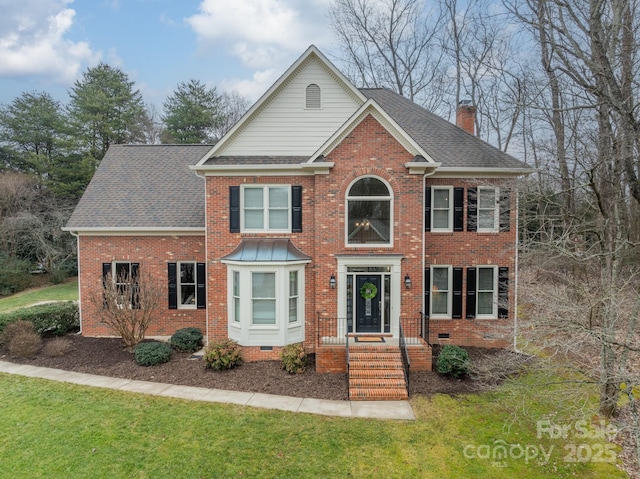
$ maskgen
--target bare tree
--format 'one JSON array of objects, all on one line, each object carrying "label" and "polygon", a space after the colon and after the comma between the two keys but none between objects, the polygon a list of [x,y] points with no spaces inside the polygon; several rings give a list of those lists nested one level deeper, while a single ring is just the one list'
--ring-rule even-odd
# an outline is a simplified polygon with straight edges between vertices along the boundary
[{"label": "bare tree", "polygon": [[438,35],[443,25],[443,18],[439,10],[427,10],[424,3],[418,0],[336,0],[329,9],[329,18],[342,51],[340,60],[344,65],[348,76],[359,86],[377,88],[388,88],[434,111],[443,103],[442,87],[447,84],[443,61],[443,54]]},{"label": "bare tree", "polygon": [[110,273],[103,278],[103,286],[101,291],[92,293],[89,298],[94,307],[101,321],[111,328],[115,333],[121,336],[126,348],[132,350],[142,340],[159,306],[162,292],[157,280],[148,273],[140,273],[135,271],[122,271],[114,276]]}]

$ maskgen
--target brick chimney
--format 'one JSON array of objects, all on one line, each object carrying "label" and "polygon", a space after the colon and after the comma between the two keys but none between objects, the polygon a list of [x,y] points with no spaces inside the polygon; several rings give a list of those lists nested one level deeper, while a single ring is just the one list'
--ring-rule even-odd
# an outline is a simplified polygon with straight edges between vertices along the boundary
[{"label": "brick chimney", "polygon": [[475,136],[475,120],[476,108],[469,99],[460,101],[457,109],[456,118],[456,125],[464,130],[470,134]]}]

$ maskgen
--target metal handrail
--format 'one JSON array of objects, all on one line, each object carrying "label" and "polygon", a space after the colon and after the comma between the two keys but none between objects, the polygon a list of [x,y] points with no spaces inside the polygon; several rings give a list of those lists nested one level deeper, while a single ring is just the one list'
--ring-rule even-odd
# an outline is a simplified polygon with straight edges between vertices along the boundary
[{"label": "metal handrail", "polygon": [[431,346],[430,339],[429,340],[430,335],[429,326],[429,317],[426,313],[420,312],[421,320],[421,328],[420,335],[425,342],[430,346]]},{"label": "metal handrail", "polygon": [[406,386],[407,392],[407,396],[411,395],[410,394],[410,380],[409,376],[410,368],[410,360],[407,346],[403,332],[402,325],[403,324],[399,324],[399,343],[401,354],[403,367]]},{"label": "metal handrail", "polygon": [[347,385],[348,397],[349,401],[351,399],[350,394],[349,380],[350,372],[350,361],[349,340],[349,334],[347,331],[345,335],[346,341],[346,377]]}]

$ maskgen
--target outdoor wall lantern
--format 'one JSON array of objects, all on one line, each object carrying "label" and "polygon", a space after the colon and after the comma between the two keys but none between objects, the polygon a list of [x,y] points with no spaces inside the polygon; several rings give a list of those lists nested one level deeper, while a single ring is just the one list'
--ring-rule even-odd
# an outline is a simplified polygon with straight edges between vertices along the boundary
[{"label": "outdoor wall lantern", "polygon": [[335,275],[332,274],[330,278],[329,283],[331,289],[335,289],[336,287],[336,280]]},{"label": "outdoor wall lantern", "polygon": [[412,282],[410,276],[407,274],[404,279],[404,282],[406,289],[410,289],[412,284]]}]

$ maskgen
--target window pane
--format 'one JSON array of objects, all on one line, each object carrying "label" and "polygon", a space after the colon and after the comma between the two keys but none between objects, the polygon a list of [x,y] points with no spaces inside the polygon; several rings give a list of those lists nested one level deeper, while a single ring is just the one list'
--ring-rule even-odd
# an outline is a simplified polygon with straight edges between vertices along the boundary
[{"label": "window pane", "polygon": [[369,177],[367,178],[362,178],[352,185],[349,191],[349,196],[390,196],[387,186],[380,180],[376,178]]},{"label": "window pane", "polygon": [[246,229],[264,229],[264,215],[263,210],[245,210],[245,214],[244,217],[245,221],[245,225],[244,225]]},{"label": "window pane", "polygon": [[444,315],[448,314],[448,292],[434,291],[432,295],[432,314],[439,314]]},{"label": "window pane", "polygon": [[448,268],[433,268],[433,287],[434,291],[448,291],[449,287],[448,274]]},{"label": "window pane", "polygon": [[442,211],[433,211],[433,223],[432,228],[440,228],[445,229],[449,228],[449,212],[446,210]]},{"label": "window pane", "polygon": [[239,272],[234,270],[233,275],[233,296],[237,296],[238,297],[240,296],[239,285]]},{"label": "window pane", "polygon": [[237,298],[234,298],[234,322],[240,322],[240,298],[235,297]]},{"label": "window pane", "polygon": [[495,189],[480,189],[479,193],[478,204],[479,208],[495,208]]},{"label": "window pane", "polygon": [[495,225],[495,217],[494,210],[479,210],[478,213],[478,228],[483,229],[494,229]]},{"label": "window pane", "polygon": [[288,208],[289,188],[281,187],[273,188],[269,188],[269,207],[272,208],[277,207]]},{"label": "window pane", "polygon": [[449,190],[439,189],[433,189],[433,208],[443,209],[449,209]]},{"label": "window pane", "polygon": [[259,300],[253,299],[253,324],[275,324],[275,300]]},{"label": "window pane", "polygon": [[291,271],[289,274],[289,296],[297,296],[298,294],[298,272],[296,271]]},{"label": "window pane", "polygon": [[244,208],[263,208],[263,188],[244,188]]},{"label": "window pane", "polygon": [[390,241],[390,200],[378,201],[366,201],[348,200],[348,210],[349,226],[348,237],[349,243],[367,243],[388,244]]},{"label": "window pane", "polygon": [[478,268],[478,291],[493,291],[494,287],[493,275],[494,271],[493,268]]},{"label": "window pane", "polygon": [[298,299],[297,297],[293,297],[289,299],[289,322],[296,322],[298,319]]},{"label": "window pane", "polygon": [[269,229],[288,229],[288,225],[289,211],[287,210],[269,210]]},{"label": "window pane", "polygon": [[180,280],[181,284],[195,284],[194,273],[194,263],[180,263]]},{"label": "window pane", "polygon": [[195,304],[195,285],[181,285],[181,304],[186,305]]},{"label": "window pane", "polygon": [[270,298],[275,299],[275,273],[266,273],[252,272],[252,298]]},{"label": "window pane", "polygon": [[490,315],[494,314],[493,309],[493,293],[479,292],[477,299],[477,314],[482,315]]}]

